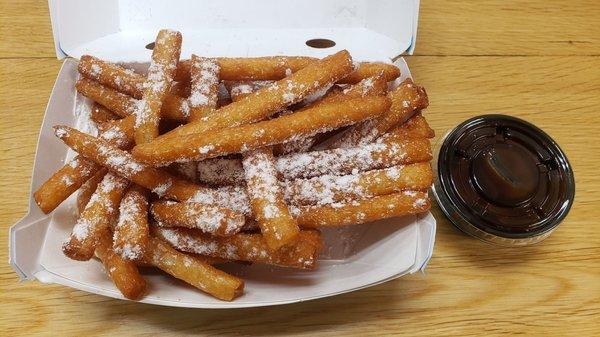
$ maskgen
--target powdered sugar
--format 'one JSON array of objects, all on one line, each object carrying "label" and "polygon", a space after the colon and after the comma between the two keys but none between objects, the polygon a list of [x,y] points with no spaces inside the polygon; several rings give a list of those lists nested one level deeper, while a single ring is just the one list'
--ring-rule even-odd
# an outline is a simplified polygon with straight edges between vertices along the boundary
[{"label": "powdered sugar", "polygon": [[[116,210],[116,206],[113,201],[115,199],[108,196],[117,188],[122,192],[128,185],[128,181],[109,172],[99,184],[98,187],[91,197],[82,214],[73,228],[71,237],[81,242],[88,239],[92,233],[95,233],[99,230],[109,225],[109,220]],[[69,245],[69,240],[65,244]]]},{"label": "powdered sugar", "polygon": [[401,164],[407,155],[405,144],[397,142],[386,142],[384,143],[373,143],[356,147],[317,151],[287,155],[281,157],[276,161],[276,165],[278,172],[288,179],[297,178],[307,178],[321,175],[332,174],[347,174],[354,170],[363,171]]},{"label": "powdered sugar", "polygon": [[170,178],[163,183],[158,185],[152,189],[152,192],[158,195],[159,197],[163,197],[167,190],[171,187],[173,182],[172,181]]},{"label": "powdered sugar", "polygon": [[[154,204],[151,210],[154,217],[159,223],[160,226],[171,226],[193,228],[199,229],[206,233],[223,236],[231,235],[240,231],[244,225],[245,221],[244,217],[221,209],[216,207],[198,203],[166,203],[162,202]],[[172,215],[177,213],[177,217]]]},{"label": "powdered sugar", "polygon": [[250,215],[251,213],[248,197],[243,186],[227,186],[216,189],[204,189],[200,190],[193,196],[185,201],[190,202],[196,202],[209,205],[214,205],[232,210],[245,215]]},{"label": "powdered sugar", "polygon": [[198,153],[201,154],[206,154],[208,153],[215,148],[213,145],[206,145],[199,148],[198,149]]},{"label": "powdered sugar", "polygon": [[180,107],[180,111],[181,109],[184,118],[188,118],[190,115],[190,107],[188,101],[189,100],[181,100]]},{"label": "powdered sugar", "polygon": [[135,161],[132,155],[124,151],[119,150],[108,146],[102,145],[98,145],[98,154],[105,158],[106,165],[112,170],[127,177],[129,177],[141,171],[146,168],[146,166]]},{"label": "powdered sugar", "polygon": [[97,78],[102,73],[102,69],[98,64],[94,63],[91,66],[91,72],[92,76],[96,77]]},{"label": "powdered sugar", "polygon": [[274,160],[270,149],[258,149],[244,154],[243,165],[248,193],[251,199],[258,200],[262,200],[265,205],[259,213],[263,217],[267,220],[282,216],[282,212],[288,212],[284,209],[282,210],[279,205],[282,204],[282,194],[279,188],[279,183],[277,179],[277,175],[273,161]]},{"label": "powdered sugar", "polygon": [[191,94],[189,98],[189,103],[191,108],[206,107],[210,107],[214,108],[217,106],[219,77],[220,68],[216,60],[192,56],[191,75]]}]

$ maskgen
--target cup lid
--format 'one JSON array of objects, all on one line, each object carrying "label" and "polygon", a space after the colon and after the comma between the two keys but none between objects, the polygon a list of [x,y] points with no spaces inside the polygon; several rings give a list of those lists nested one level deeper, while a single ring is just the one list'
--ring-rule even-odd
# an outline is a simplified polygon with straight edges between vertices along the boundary
[{"label": "cup lid", "polygon": [[456,227],[470,234],[486,241],[508,246],[532,244],[548,236],[566,216],[574,201],[575,185],[572,169],[564,153],[550,136],[532,124],[514,117],[503,115],[483,115],[466,120],[448,133],[440,146],[437,164],[437,175],[433,190],[440,207]]}]

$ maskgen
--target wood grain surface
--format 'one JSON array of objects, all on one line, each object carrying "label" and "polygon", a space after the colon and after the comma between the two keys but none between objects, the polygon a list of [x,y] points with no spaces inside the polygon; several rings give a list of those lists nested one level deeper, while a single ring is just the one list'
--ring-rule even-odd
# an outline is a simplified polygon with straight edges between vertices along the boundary
[{"label": "wood grain surface", "polygon": [[[555,138],[568,155],[576,176],[576,202],[568,217],[555,233],[539,245],[514,250],[494,247],[462,235],[447,222],[436,207],[432,210],[439,224],[434,254],[425,275],[412,275],[361,291],[325,299],[278,307],[237,310],[196,310],[160,307],[110,299],[55,285],[44,285],[37,282],[20,283],[8,263],[0,264],[0,330],[2,335],[134,335],[142,334],[281,335],[331,336],[346,335],[409,335],[413,336],[454,335],[469,336],[509,334],[591,336],[600,335],[600,199],[600,126],[600,1],[454,1],[422,0],[416,55],[406,58],[416,81],[427,88],[431,105],[425,114],[439,136],[466,118],[483,113],[503,113],[521,117],[538,125]],[[0,221],[4,229],[0,233],[0,260],[8,261],[8,228],[26,213],[35,146],[44,110],[61,62],[55,58],[46,1],[1,1],[0,6],[0,161]]]}]

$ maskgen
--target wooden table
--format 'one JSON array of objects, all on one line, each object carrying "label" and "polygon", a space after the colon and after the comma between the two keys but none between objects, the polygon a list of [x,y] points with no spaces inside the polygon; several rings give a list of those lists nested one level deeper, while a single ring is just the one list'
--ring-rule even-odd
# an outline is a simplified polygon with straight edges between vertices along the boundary
[{"label": "wooden table", "polygon": [[[594,0],[584,1],[450,1],[422,0],[416,55],[407,58],[415,79],[427,88],[432,103],[425,114],[439,135],[468,117],[488,113],[503,113],[521,117],[541,127],[554,137],[566,152],[575,171],[577,188],[575,205],[561,227],[541,245],[517,249],[500,249],[462,235],[434,208],[439,225],[434,255],[425,275],[413,275],[364,290],[331,298],[280,307],[239,310],[195,310],[160,307],[110,299],[59,286],[41,284],[37,282],[20,283],[7,263],[0,265],[0,331],[10,334],[169,334],[332,335],[360,335],[395,334],[420,335],[445,334],[450,335],[513,334],[591,336],[600,334],[600,185],[598,169],[600,165],[600,3]],[[8,261],[7,235],[9,226],[26,214],[31,171],[39,128],[52,86],[61,63],[55,56],[46,1],[2,1],[0,5],[0,107],[0,178],[1,261]]]}]

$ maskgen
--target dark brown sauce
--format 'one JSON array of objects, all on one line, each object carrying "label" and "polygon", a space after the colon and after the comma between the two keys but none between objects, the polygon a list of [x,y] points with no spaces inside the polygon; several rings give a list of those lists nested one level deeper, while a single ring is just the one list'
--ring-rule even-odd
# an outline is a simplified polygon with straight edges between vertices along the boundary
[{"label": "dark brown sauce", "polygon": [[574,182],[571,169],[564,155],[551,138],[531,124],[512,117],[497,115],[491,115],[472,119],[462,124],[447,137],[442,146],[438,163],[438,172],[443,192],[447,195],[447,202],[471,224],[482,230],[496,235],[508,237],[524,237],[545,231],[557,225],[567,213],[574,198]]}]

